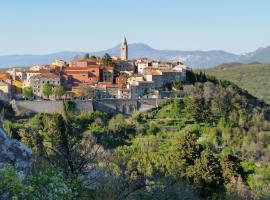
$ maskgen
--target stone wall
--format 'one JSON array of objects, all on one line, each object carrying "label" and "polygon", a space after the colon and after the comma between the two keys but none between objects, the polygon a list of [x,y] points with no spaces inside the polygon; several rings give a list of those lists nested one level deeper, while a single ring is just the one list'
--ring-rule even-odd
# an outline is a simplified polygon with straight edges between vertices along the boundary
[{"label": "stone wall", "polygon": [[30,101],[24,100],[26,101],[12,101],[11,104],[14,110],[18,115],[23,114],[38,113],[36,112],[47,113],[60,113],[62,110],[62,101]]},{"label": "stone wall", "polygon": [[[133,111],[142,112],[153,108],[159,105],[165,101],[165,99],[102,99],[100,100],[77,101],[73,101],[76,103],[76,107],[79,111],[84,112],[89,112],[95,110],[99,110],[103,112],[117,114],[115,113],[120,113],[128,115]],[[62,113],[62,101],[12,101],[11,103],[13,108],[18,115],[23,114],[38,113],[36,112],[47,113]]]}]

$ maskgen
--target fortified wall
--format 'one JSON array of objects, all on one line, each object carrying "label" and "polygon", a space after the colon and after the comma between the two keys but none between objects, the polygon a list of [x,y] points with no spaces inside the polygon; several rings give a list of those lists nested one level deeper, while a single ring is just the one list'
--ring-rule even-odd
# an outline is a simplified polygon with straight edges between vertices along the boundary
[{"label": "fortified wall", "polygon": [[[119,113],[126,115],[130,115],[132,111],[143,112],[151,109],[158,106],[163,103],[167,99],[102,99],[100,100],[93,100],[81,101],[77,100],[75,101],[76,107],[80,112],[90,112],[95,110],[99,110],[103,112],[116,114]],[[18,115],[24,114],[39,113],[37,112],[46,113],[61,113],[62,111],[63,105],[62,101],[26,101],[28,100],[21,101],[17,101],[13,100],[11,103],[13,108]]]}]

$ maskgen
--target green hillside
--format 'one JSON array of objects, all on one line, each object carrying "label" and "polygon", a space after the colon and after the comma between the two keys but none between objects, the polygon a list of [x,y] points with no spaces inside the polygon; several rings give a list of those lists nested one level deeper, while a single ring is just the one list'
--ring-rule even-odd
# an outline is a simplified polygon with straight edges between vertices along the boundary
[{"label": "green hillside", "polygon": [[233,63],[231,64],[224,64],[208,70],[206,72],[207,74],[212,75],[218,78],[219,79],[228,80],[232,82],[233,82],[253,95],[267,102],[268,103],[270,103],[270,89],[269,91],[270,85],[270,64],[262,64],[258,63],[246,64]]},{"label": "green hillside", "polygon": [[[0,194],[9,191],[13,199],[58,199],[62,200],[85,199],[131,200],[138,199],[146,200],[211,199],[269,199],[270,171],[270,147],[269,143],[270,135],[270,107],[228,81],[219,81],[190,73],[189,78],[191,83],[183,85],[182,90],[188,95],[184,98],[178,99],[169,99],[161,106],[140,114],[135,112],[129,118],[119,114],[115,115],[98,112],[80,113],[73,108],[74,102],[63,102],[63,114],[50,114],[38,113],[33,116],[13,116],[9,110],[4,117],[3,127],[10,136],[19,140],[31,148],[34,154],[32,171],[26,184],[21,184],[19,175],[12,166],[0,167]],[[8,109],[8,105],[2,104],[4,111]]]}]

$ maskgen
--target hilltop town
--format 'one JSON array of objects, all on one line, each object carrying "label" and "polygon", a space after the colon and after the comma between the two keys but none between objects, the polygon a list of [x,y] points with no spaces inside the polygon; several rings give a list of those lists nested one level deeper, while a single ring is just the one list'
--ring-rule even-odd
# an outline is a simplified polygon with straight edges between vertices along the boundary
[{"label": "hilltop town", "polygon": [[144,58],[133,60],[128,60],[128,45],[125,36],[121,42],[120,57],[111,57],[108,53],[101,57],[97,57],[87,54],[82,58],[75,58],[69,62],[62,60],[56,60],[49,64],[39,64],[26,68],[14,68],[0,72],[0,95],[2,99],[14,99],[19,100],[24,99],[35,100],[46,99],[44,100],[67,99],[81,99],[79,100],[112,98],[119,99],[158,98],[168,97],[172,94],[165,92],[167,85],[175,82],[180,83],[186,81],[186,74],[187,70],[192,70],[179,61],[171,61],[165,62]]}]

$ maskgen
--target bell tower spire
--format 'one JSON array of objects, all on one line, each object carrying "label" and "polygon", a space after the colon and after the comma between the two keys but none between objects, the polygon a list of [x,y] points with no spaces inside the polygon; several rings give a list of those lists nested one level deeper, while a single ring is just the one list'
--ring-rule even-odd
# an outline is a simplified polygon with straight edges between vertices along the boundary
[{"label": "bell tower spire", "polygon": [[128,60],[128,47],[126,39],[126,37],[124,36],[121,43],[121,57],[120,55],[121,59],[121,60],[126,61]]}]

